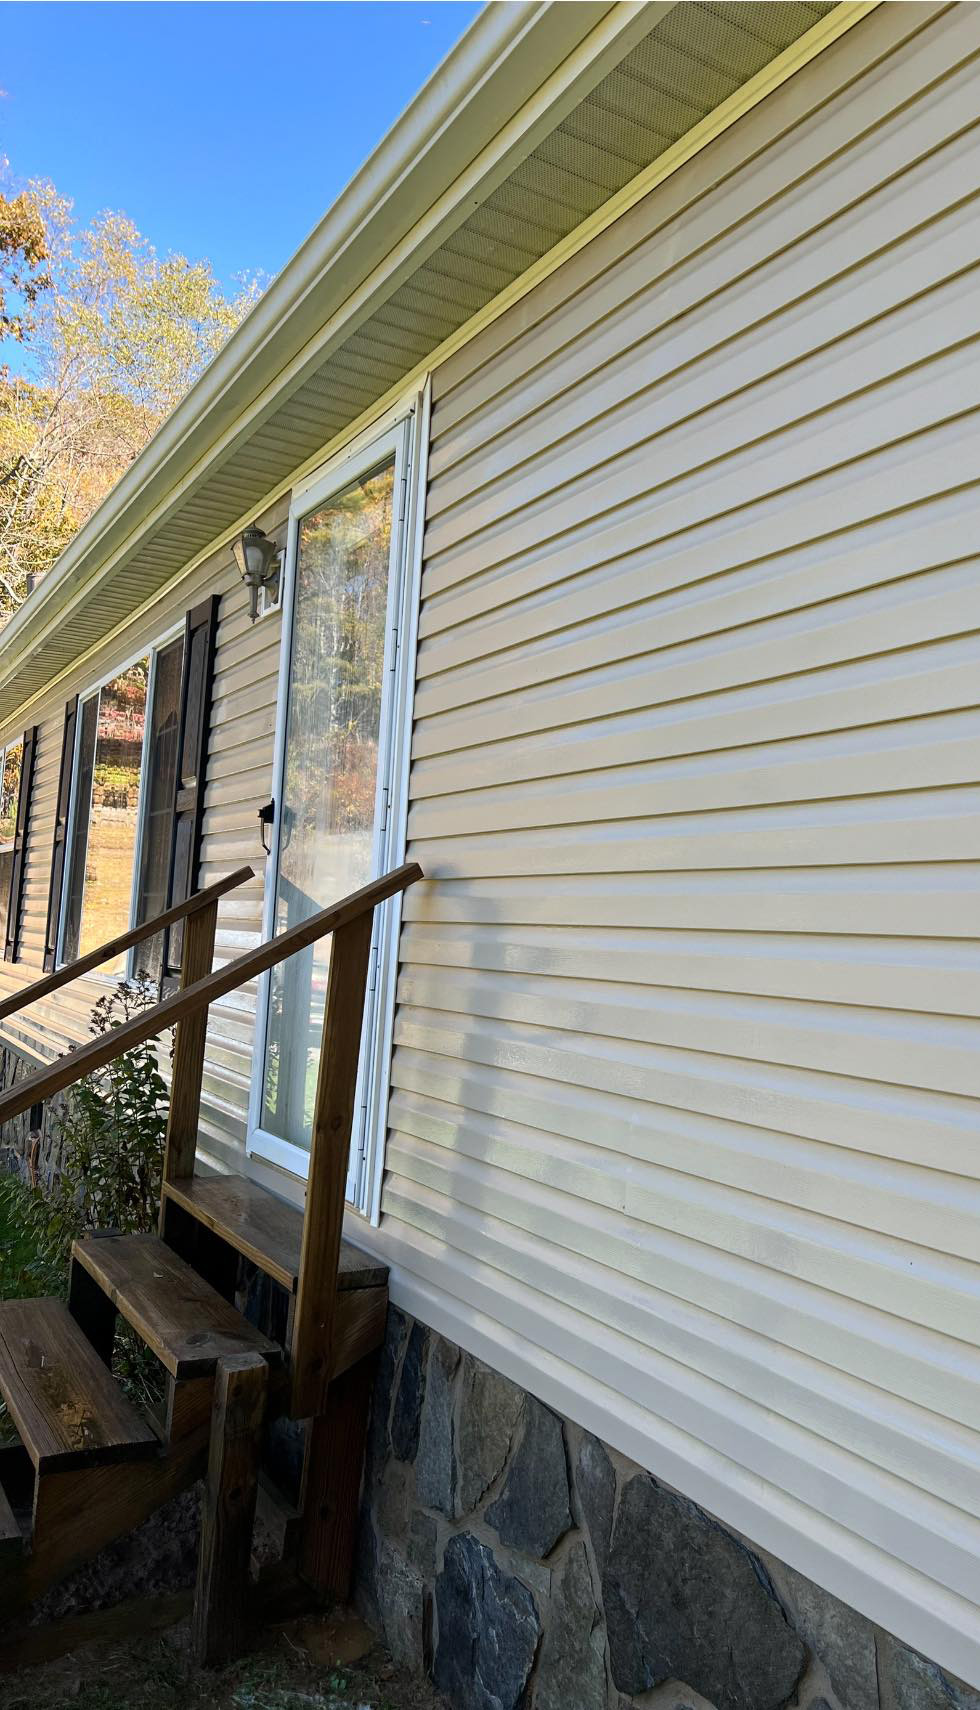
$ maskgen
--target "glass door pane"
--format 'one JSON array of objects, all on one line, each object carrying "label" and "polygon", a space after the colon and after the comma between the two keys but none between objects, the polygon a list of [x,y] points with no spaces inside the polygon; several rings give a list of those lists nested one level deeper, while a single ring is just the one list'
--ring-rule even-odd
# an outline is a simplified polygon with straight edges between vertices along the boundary
[{"label": "glass door pane", "polygon": [[[147,655],[107,684],[83,705],[74,790],[76,807],[70,846],[62,961],[71,962],[126,930],[130,922],[134,863],[137,835],[149,659]],[[121,956],[102,966],[102,974],[122,972],[126,960]]]},{"label": "glass door pane", "polygon": [[20,740],[9,745],[5,752],[0,751],[0,944],[5,940],[14,854],[14,843],[24,742]]},{"label": "glass door pane", "polygon": [[[152,676],[151,704],[146,721],[145,794],[136,896],[135,925],[149,920],[167,907],[177,766],[177,747],[184,640],[182,635],[155,654]],[[162,933],[140,944],[134,954],[134,969],[157,981],[162,977],[164,938]]]},{"label": "glass door pane", "polygon": [[[277,934],[370,880],[375,856],[375,810],[392,532],[395,462],[393,457],[380,468],[347,486],[301,520],[298,533],[284,762],[279,819],[280,842],[274,929]],[[277,967],[271,978],[260,1127],[278,1138],[309,1150],[330,949],[329,938]]]}]

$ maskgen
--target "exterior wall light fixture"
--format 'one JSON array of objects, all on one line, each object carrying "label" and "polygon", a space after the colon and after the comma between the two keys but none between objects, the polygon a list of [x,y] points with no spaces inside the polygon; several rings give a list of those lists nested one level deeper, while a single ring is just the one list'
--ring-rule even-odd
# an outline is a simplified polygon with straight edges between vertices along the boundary
[{"label": "exterior wall light fixture", "polygon": [[271,589],[277,584],[280,574],[282,551],[256,524],[251,524],[233,543],[234,557],[241,577],[249,591],[249,608],[250,620],[254,623],[259,614],[259,593],[263,587]]}]

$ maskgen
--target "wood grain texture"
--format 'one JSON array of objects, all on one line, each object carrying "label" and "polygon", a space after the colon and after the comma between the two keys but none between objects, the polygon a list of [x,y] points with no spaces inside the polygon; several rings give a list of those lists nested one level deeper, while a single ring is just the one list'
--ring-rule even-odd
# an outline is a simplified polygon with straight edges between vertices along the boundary
[{"label": "wood grain texture", "polygon": [[340,1293],[337,1297],[330,1353],[330,1382],[380,1347],[385,1335],[388,1305],[388,1291],[386,1286]]},{"label": "wood grain texture", "polygon": [[332,949],[314,1113],[300,1276],[292,1341],[292,1410],[295,1417],[313,1416],[322,1410],[329,1376],[337,1296],[336,1282],[340,1248],[346,1179],[372,926],[372,914],[364,913],[336,932]]},{"label": "wood grain texture", "polygon": [[209,1376],[177,1381],[168,1374],[163,1423],[167,1443],[177,1444],[209,1423],[213,1401],[214,1377]]},{"label": "wood grain texture", "polygon": [[253,979],[279,961],[371,912],[375,906],[423,877],[421,866],[411,861],[358,890],[340,902],[309,917],[305,922],[233,960],[187,989],[183,989],[104,1036],[99,1036],[0,1095],[0,1126],[38,1102],[44,1101],[139,1043],[153,1037]]},{"label": "wood grain texture", "polygon": [[375,1362],[374,1358],[363,1359],[330,1385],[324,1414],[310,1421],[304,1476],[304,1501],[299,1543],[299,1569],[302,1577],[320,1593],[346,1600],[350,1593],[363,1458]]},{"label": "wood grain texture", "polygon": [[[201,1092],[209,1009],[204,1007],[182,1017],[177,1026],[173,1054],[170,1104],[166,1134],[163,1173],[164,1180],[188,1178],[193,1175],[200,1114]],[[181,990],[185,990],[212,972],[217,917],[217,902],[212,902],[189,917],[184,925],[181,967]]]},{"label": "wood grain texture", "polygon": [[87,954],[12,994],[0,1001],[0,1021],[36,1000],[47,997],[66,985],[149,938],[182,918],[191,917],[210,900],[214,902],[253,877],[253,868],[244,866],[173,907],[163,911],[152,919],[106,942]]},{"label": "wood grain texture", "polygon": [[144,1461],[52,1472],[38,1477],[34,1511],[34,1536],[30,1554],[13,1575],[0,1574],[0,1597],[5,1613],[34,1598],[115,1539],[131,1531],[163,1504],[195,1482],[205,1471],[209,1431],[206,1424],[168,1450]]},{"label": "wood grain texture", "polygon": [[282,1353],[277,1344],[257,1330],[159,1238],[151,1235],[127,1235],[75,1243],[73,1253],[174,1378],[182,1380],[209,1375],[220,1357],[251,1352],[278,1363]]},{"label": "wood grain texture", "polygon": [[230,1659],[241,1650],[246,1632],[246,1611],[252,1534],[256,1505],[260,1441],[265,1412],[268,1367],[259,1355],[243,1355],[219,1361],[216,1374],[207,1477],[202,1509],[201,1539],[193,1622],[193,1645],[199,1663],[213,1664]]},{"label": "wood grain texture", "polygon": [[154,1433],[132,1408],[62,1301],[49,1298],[0,1302],[0,1387],[16,1427],[38,1473],[154,1454],[158,1445]]},{"label": "wood grain texture", "polygon": [[[287,1290],[294,1292],[298,1283],[302,1242],[303,1213],[244,1176],[222,1175],[172,1182],[164,1185],[164,1194],[223,1239]],[[341,1240],[336,1287],[341,1291],[378,1287],[387,1283],[388,1267],[348,1241]]]},{"label": "wood grain texture", "polygon": [[283,1202],[257,1184],[241,1176],[195,1176],[191,1179],[165,1184],[164,1195],[223,1239],[288,1291],[294,1292],[297,1285],[302,1241],[303,1213]]}]

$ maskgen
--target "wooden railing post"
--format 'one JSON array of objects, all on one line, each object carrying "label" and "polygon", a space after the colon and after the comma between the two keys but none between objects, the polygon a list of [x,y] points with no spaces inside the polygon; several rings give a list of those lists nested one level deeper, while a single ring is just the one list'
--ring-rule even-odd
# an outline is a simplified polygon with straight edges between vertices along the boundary
[{"label": "wooden railing post", "polygon": [[260,1438],[266,1407],[268,1368],[261,1355],[253,1353],[219,1359],[216,1369],[208,1467],[202,1510],[202,1524],[192,1634],[197,1661],[209,1665],[226,1662],[240,1654],[248,1629],[247,1603],[252,1535],[257,1495]]},{"label": "wooden railing post", "polygon": [[[201,1091],[209,1010],[205,1004],[177,1022],[172,1065],[170,1108],[166,1135],[163,1173],[165,1181],[175,1181],[193,1176],[200,1112]],[[181,970],[181,990],[208,975],[212,969],[217,917],[217,900],[188,915],[184,924]]]},{"label": "wooden railing post", "polygon": [[338,1266],[365,994],[372,935],[373,909],[368,909],[334,932],[314,1115],[299,1278],[292,1342],[292,1415],[298,1419],[317,1415],[324,1410],[331,1362]]}]

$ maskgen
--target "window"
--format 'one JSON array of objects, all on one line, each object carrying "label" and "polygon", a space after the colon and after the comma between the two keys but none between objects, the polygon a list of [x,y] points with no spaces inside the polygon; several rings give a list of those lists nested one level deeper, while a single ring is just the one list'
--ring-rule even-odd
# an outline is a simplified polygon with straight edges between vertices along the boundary
[{"label": "window", "polygon": [[[267,887],[266,935],[280,933],[358,887],[402,857],[393,847],[392,795],[398,763],[399,708],[412,687],[407,682],[404,612],[408,585],[406,505],[412,422],[402,424],[313,486],[293,505],[284,585],[284,626],[276,775],[276,845]],[[330,939],[279,964],[264,980],[258,1018],[259,1043],[250,1125],[250,1150],[301,1174],[307,1167],[328,978]],[[353,1143],[348,1195],[363,1204],[364,1162],[373,1121],[370,1092],[371,1066],[379,1034],[376,977],[367,999],[362,1057],[362,1087]],[[378,910],[372,968],[377,969],[387,918]]]},{"label": "window", "polygon": [[[165,907],[170,864],[183,641],[182,636],[139,658],[78,703],[70,827],[65,868],[60,961],[71,962]],[[156,939],[142,949],[137,965],[158,976],[163,950]],[[125,961],[121,957],[103,967],[105,974],[125,972]]]},{"label": "window", "polygon": [[[180,636],[155,654],[150,697],[150,715],[146,722],[146,781],[133,923],[138,925],[153,918],[168,906],[174,807],[176,789],[182,665],[184,654],[184,636]],[[163,974],[164,933],[137,946],[133,958],[134,968],[159,981]]]},{"label": "window", "polygon": [[21,776],[24,748],[23,740],[19,739],[0,751],[0,942],[7,942],[8,914],[11,900]]}]

